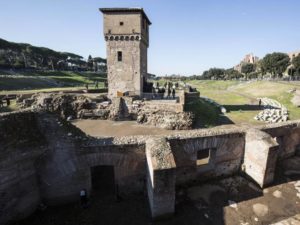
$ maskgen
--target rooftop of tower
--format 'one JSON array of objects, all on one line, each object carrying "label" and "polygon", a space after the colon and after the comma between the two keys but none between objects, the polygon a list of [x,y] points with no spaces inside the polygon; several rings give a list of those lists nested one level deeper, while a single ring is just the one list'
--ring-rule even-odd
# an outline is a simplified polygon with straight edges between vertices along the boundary
[{"label": "rooftop of tower", "polygon": [[139,7],[135,7],[133,8],[102,8],[98,9],[103,13],[107,13],[122,12],[141,12],[146,19],[149,25],[153,24],[151,22],[144,11],[144,9]]}]

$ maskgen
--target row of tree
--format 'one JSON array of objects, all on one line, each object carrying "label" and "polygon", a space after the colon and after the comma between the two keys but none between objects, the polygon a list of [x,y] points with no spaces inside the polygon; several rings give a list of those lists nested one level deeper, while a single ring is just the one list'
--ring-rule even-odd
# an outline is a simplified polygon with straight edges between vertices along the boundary
[{"label": "row of tree", "polygon": [[243,63],[241,67],[241,73],[233,68],[228,69],[216,68],[212,68],[208,70],[203,72],[202,76],[193,76],[194,79],[216,79],[220,80],[233,79],[238,79],[242,78],[247,80],[248,79],[257,78],[259,77],[282,78],[284,74],[292,78],[297,77],[295,76],[300,76],[300,54],[296,56],[291,59],[287,54],[275,52],[276,53],[268,54],[262,59],[255,64],[249,63]]},{"label": "row of tree", "polygon": [[101,57],[92,58],[90,55],[87,61],[85,61],[82,56],[76,54],[65,52],[58,52],[48,48],[40,47],[33,46],[29,44],[17,43],[10,42],[0,38],[0,68],[5,69],[33,69],[56,70],[88,70],[95,71],[99,70],[106,71],[106,59],[100,58]]}]

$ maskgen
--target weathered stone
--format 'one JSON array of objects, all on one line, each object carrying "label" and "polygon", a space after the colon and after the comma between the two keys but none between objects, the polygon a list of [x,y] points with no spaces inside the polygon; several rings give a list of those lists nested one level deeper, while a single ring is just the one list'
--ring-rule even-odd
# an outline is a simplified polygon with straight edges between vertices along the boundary
[{"label": "weathered stone", "polygon": [[256,203],[258,204],[254,204],[253,207],[253,212],[254,212],[256,216],[261,217],[262,217],[268,214],[269,211],[268,206],[265,205],[260,203]]},{"label": "weathered stone", "polygon": [[137,122],[141,123],[155,126],[170,130],[184,130],[191,129],[191,128],[193,124],[193,114],[185,112],[178,113],[174,112],[164,111],[145,111],[141,110],[140,112],[139,110],[138,118]]},{"label": "weathered stone", "polygon": [[172,215],[175,211],[175,189],[176,169],[175,160],[173,155],[169,144],[165,138],[151,138],[146,143],[146,153],[148,169],[147,186],[148,192],[148,196],[152,217],[152,218],[157,219],[168,216]]},{"label": "weathered stone", "polygon": [[254,179],[261,187],[265,187],[267,185],[273,182],[274,175],[278,152],[278,143],[268,134],[261,131],[252,129],[246,133],[246,137],[245,154],[244,159],[245,173]]},{"label": "weathered stone", "polygon": [[277,198],[281,198],[282,196],[282,192],[278,190],[277,190],[273,192],[273,196]]}]

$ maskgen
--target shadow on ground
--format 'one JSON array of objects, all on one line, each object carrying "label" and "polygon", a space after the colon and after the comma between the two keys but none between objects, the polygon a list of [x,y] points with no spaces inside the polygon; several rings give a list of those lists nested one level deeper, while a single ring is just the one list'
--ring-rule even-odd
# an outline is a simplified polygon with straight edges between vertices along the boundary
[{"label": "shadow on ground", "polygon": [[224,105],[224,106],[227,111],[227,112],[234,111],[256,111],[263,110],[263,107],[262,107],[258,105],[252,105],[247,104],[243,105]]},{"label": "shadow on ground", "polygon": [[58,225],[65,224],[96,225],[100,224],[111,225],[141,225],[145,224],[170,225],[225,225],[258,224],[263,225],[272,223],[300,213],[300,199],[296,196],[300,195],[296,188],[298,184],[300,189],[300,157],[293,157],[293,158],[280,162],[276,172],[276,179],[273,185],[267,188],[262,191],[255,183],[244,177],[240,176],[236,176],[203,183],[196,183],[176,188],[176,212],[173,217],[162,221],[151,221],[150,216],[146,192],[134,195],[124,196],[121,201],[117,200],[114,195],[104,190],[97,192],[90,196],[90,206],[86,209],[81,208],[79,203],[72,204],[56,207],[49,207],[44,211],[40,211],[24,220],[13,225]]}]

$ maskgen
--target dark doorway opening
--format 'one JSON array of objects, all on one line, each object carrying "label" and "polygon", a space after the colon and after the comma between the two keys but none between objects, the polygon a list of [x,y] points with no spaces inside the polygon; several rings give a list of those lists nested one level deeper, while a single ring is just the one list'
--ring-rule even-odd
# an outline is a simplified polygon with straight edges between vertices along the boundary
[{"label": "dark doorway opening", "polygon": [[91,172],[92,188],[94,193],[96,193],[106,195],[114,195],[115,193],[115,184],[114,167],[112,166],[96,166],[91,168]]}]

